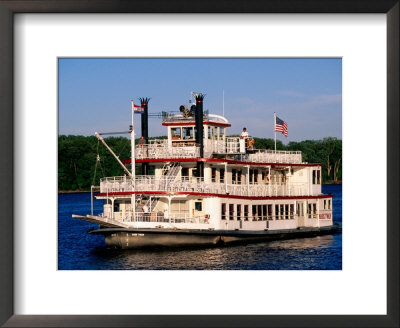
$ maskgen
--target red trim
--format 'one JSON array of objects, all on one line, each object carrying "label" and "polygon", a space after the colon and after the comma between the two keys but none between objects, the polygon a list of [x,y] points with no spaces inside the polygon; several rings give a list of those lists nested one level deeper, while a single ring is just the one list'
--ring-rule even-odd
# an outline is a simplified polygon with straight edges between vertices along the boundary
[{"label": "red trim", "polygon": [[[191,121],[193,122],[163,122],[162,125],[165,126],[178,126],[195,125],[195,121]],[[227,123],[217,122],[208,121],[204,121],[203,124],[210,125],[220,126],[227,127],[231,127],[231,124]]]},{"label": "red trim", "polygon": [[95,194],[95,196],[117,196],[137,194],[146,194],[169,195],[191,195],[209,197],[229,198],[236,199],[261,200],[272,200],[293,199],[316,199],[333,198],[332,194],[321,195],[315,196],[278,196],[262,197],[242,196],[234,195],[218,194],[208,193],[186,192],[176,192],[154,191],[139,191],[135,192],[119,192],[99,193]]},{"label": "red trim", "polygon": [[[251,165],[262,166],[269,165],[273,167],[277,167],[296,166],[305,167],[322,166],[322,163],[312,163],[314,164],[306,163],[277,163],[249,162],[233,160],[227,160],[215,158],[166,158],[164,159],[137,159],[135,163],[146,163],[169,162],[171,161],[176,162],[215,162],[233,164],[247,165]],[[123,163],[126,164],[130,164],[132,160],[124,160]]]}]

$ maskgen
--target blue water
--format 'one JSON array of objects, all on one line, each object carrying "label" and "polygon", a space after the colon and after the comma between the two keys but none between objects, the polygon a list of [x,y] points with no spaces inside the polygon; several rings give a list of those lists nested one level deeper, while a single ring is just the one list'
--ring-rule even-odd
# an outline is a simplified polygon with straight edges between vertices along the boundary
[{"label": "blue water", "polygon": [[[169,269],[178,270],[301,270],[342,270],[342,235],[338,234],[288,240],[266,242],[243,245],[200,248],[178,248],[135,250],[121,250],[107,249],[102,236],[91,235],[87,234],[87,230],[98,225],[71,218],[72,214],[87,215],[90,211],[90,193],[77,193],[75,194],[59,194],[58,201],[58,269],[63,270],[128,270],[132,269],[163,270]],[[322,185],[323,192],[327,194],[333,194],[334,222],[342,223],[342,185]],[[94,200],[94,214],[102,213],[102,202]]]}]

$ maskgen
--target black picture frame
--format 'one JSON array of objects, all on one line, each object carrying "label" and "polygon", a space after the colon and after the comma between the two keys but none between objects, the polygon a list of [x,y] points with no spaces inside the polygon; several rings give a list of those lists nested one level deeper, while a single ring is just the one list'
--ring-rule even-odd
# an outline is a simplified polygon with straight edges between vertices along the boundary
[{"label": "black picture frame", "polygon": [[[399,0],[262,0],[207,0],[203,1],[163,0],[96,0],[90,1],[40,0],[36,1],[0,0],[0,147],[1,151],[0,162],[0,206],[1,210],[0,223],[0,323],[5,327],[153,327],[161,326],[192,327],[202,326],[211,327],[217,326],[242,327],[399,327],[399,170],[399,38]],[[13,133],[17,133],[18,129],[14,122],[13,107],[13,16],[17,13],[386,13],[387,19],[387,182],[387,315],[322,315],[282,316],[278,315],[232,316],[221,315],[171,316],[167,315],[151,316],[133,315],[129,316],[49,315],[14,315],[13,233],[18,233],[13,230],[13,185],[14,167],[13,156],[14,152]]]}]

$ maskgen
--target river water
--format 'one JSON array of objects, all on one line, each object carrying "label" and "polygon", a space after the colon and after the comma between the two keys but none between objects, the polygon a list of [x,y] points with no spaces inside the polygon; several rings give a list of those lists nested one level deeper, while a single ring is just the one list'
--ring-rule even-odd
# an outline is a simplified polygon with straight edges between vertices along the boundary
[{"label": "river water", "polygon": [[[58,270],[130,270],[134,269],[157,270],[342,270],[342,234],[338,234],[288,240],[273,241],[242,245],[195,248],[167,248],[135,250],[123,250],[107,249],[102,236],[90,235],[86,232],[97,225],[72,218],[72,214],[87,215],[90,211],[90,193],[74,193],[70,194],[59,194],[58,199]],[[334,195],[333,202],[334,222],[342,223],[342,185],[322,185],[323,193]],[[94,201],[94,215],[102,212],[102,201]]]}]

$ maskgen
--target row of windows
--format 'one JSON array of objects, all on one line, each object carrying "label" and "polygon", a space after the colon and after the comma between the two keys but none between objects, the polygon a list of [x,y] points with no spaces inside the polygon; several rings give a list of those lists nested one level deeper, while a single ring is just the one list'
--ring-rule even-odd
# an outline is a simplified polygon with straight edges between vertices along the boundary
[{"label": "row of windows", "polygon": [[274,220],[294,219],[294,204],[275,204],[275,212],[273,213],[273,204],[253,205],[231,204],[221,203],[221,216],[222,220],[235,220],[254,221],[271,220],[276,219]]},{"label": "row of windows", "polygon": [[[232,169],[232,184],[241,184],[242,178],[242,170]],[[250,169],[249,172],[249,183],[252,184],[257,184],[258,182],[258,173],[259,173],[257,169]],[[217,169],[212,167],[211,172],[211,178],[212,182],[217,182]],[[219,169],[219,182],[224,184],[225,180],[224,182],[225,169],[220,168],[222,169]],[[267,183],[268,183],[269,179],[268,174],[266,171],[262,171],[261,174],[261,180]]]},{"label": "row of windows", "polygon": [[[194,139],[195,136],[197,131],[196,127],[178,127],[174,128],[171,128],[171,133],[172,139]],[[224,128],[222,127],[208,127],[208,139],[211,139],[218,138],[222,139],[224,135]],[[203,132],[203,139],[204,137],[204,130]]]},{"label": "row of windows", "polygon": [[[297,203],[296,213],[295,211],[294,204],[275,204],[273,213],[273,204],[252,205],[232,204],[221,203],[221,216],[222,220],[239,220],[243,219],[244,221],[253,220],[251,221],[271,220],[276,219],[274,220],[294,219],[294,215],[302,216],[306,216],[309,218],[317,218],[317,203],[309,203],[305,209],[303,203]],[[324,209],[331,209],[331,200],[324,200]]]}]

